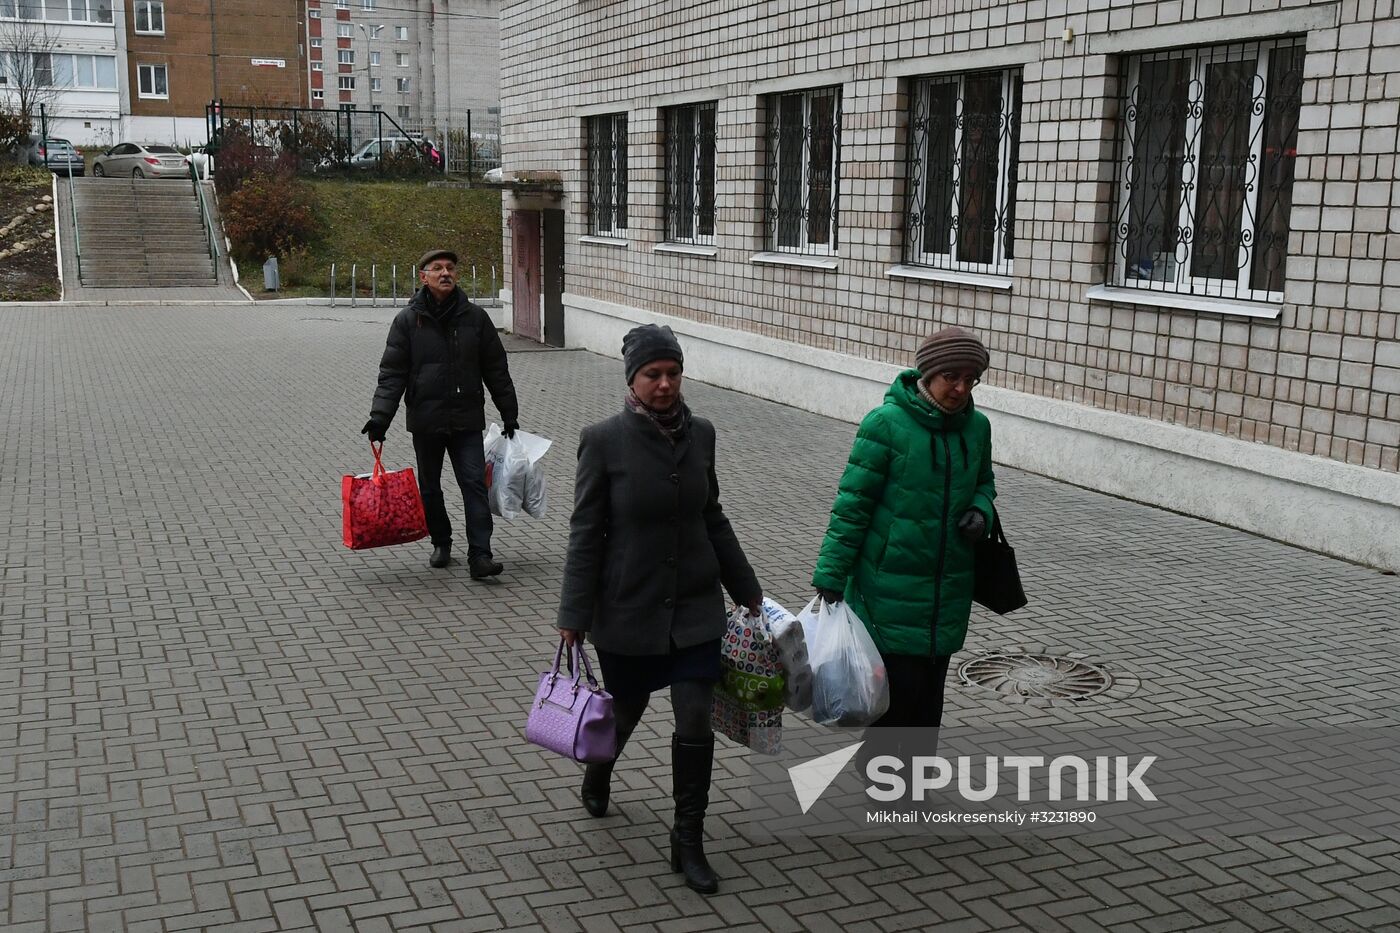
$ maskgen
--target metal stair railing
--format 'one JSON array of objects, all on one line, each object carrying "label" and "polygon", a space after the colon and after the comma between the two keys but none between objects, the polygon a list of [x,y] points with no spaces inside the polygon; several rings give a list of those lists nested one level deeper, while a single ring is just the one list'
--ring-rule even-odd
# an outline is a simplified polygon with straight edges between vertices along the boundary
[{"label": "metal stair railing", "polygon": [[190,168],[190,176],[200,211],[201,218],[205,231],[214,279],[218,281],[219,274],[218,261],[218,253],[212,221],[198,176],[198,171],[192,162]]},{"label": "metal stair railing", "polygon": [[71,168],[67,173],[69,198],[73,224],[73,235],[78,279],[81,284],[82,278],[82,260],[79,225],[76,204],[75,186],[73,180],[73,174]]}]

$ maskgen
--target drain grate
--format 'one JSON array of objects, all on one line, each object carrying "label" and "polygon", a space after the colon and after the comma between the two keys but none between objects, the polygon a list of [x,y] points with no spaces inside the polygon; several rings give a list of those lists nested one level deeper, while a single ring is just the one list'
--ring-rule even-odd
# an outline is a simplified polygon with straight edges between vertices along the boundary
[{"label": "drain grate", "polygon": [[1113,684],[1113,678],[1100,667],[1078,659],[1044,654],[982,654],[960,665],[959,676],[964,684],[992,690],[1003,695],[1050,700],[1084,700],[1106,692]]}]

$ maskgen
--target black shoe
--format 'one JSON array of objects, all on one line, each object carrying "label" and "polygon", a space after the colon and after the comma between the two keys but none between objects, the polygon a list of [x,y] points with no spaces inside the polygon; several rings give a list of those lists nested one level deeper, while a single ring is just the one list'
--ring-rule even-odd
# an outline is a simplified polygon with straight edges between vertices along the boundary
[{"label": "black shoe", "polygon": [[587,812],[594,817],[602,817],[606,815],[609,806],[611,773],[615,762],[586,764],[583,782],[580,793],[581,800]]},{"label": "black shoe", "polygon": [[675,822],[670,837],[672,871],[684,873],[687,886],[701,894],[712,894],[718,891],[718,880],[703,851],[703,822],[707,807],[713,761],[714,736],[703,742],[682,741],[679,737],[672,736],[673,795],[675,802]]},{"label": "black shoe", "polygon": [[442,545],[434,547],[429,563],[430,567],[435,568],[443,568],[448,566],[451,560],[450,554],[451,550],[451,545]]},{"label": "black shoe", "polygon": [[498,575],[503,571],[503,565],[489,556],[479,556],[469,557],[468,563],[471,579],[481,579]]}]

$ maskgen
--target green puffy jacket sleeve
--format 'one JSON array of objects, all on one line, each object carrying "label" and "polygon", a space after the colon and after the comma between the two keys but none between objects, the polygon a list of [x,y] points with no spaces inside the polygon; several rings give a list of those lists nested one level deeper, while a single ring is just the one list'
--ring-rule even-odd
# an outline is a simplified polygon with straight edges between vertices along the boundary
[{"label": "green puffy jacket sleeve", "polygon": [[874,512],[883,494],[893,456],[892,435],[880,408],[867,415],[860,425],[840,482],[812,581],[816,588],[844,591],[861,550]]},{"label": "green puffy jacket sleeve", "polygon": [[971,504],[985,516],[987,532],[991,531],[994,517],[995,481],[992,460],[991,429],[988,422],[985,433],[985,442],[982,446],[982,453],[976,490]]}]

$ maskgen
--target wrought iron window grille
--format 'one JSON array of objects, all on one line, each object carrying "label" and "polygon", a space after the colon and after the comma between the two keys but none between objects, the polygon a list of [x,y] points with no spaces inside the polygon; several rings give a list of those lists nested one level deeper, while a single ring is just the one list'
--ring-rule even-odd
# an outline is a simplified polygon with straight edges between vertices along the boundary
[{"label": "wrought iron window grille", "polygon": [[765,218],[769,247],[777,251],[816,255],[835,255],[839,244],[841,88],[829,87],[801,92],[772,95],[767,100],[766,189]]},{"label": "wrought iron window grille", "polygon": [[715,237],[715,174],[716,102],[673,107],[662,112],[665,132],[665,198],[664,209],[665,239],[670,242],[712,245]]},{"label": "wrought iron window grille", "polygon": [[589,197],[589,232],[594,235],[622,237],[627,233],[627,155],[628,145],[627,114],[620,113],[589,117],[586,125]]},{"label": "wrought iron window grille", "polygon": [[1304,51],[1301,37],[1155,53],[1126,59],[1121,76],[1126,93],[1119,128],[1118,191],[1110,274],[1114,285],[1198,296],[1282,302],[1296,157]]},{"label": "wrought iron window grille", "polygon": [[911,87],[909,136],[907,149],[904,259],[907,263],[972,273],[1010,274],[1014,252],[1014,232],[1020,127],[1021,73],[1015,69],[931,77],[918,80]]}]

